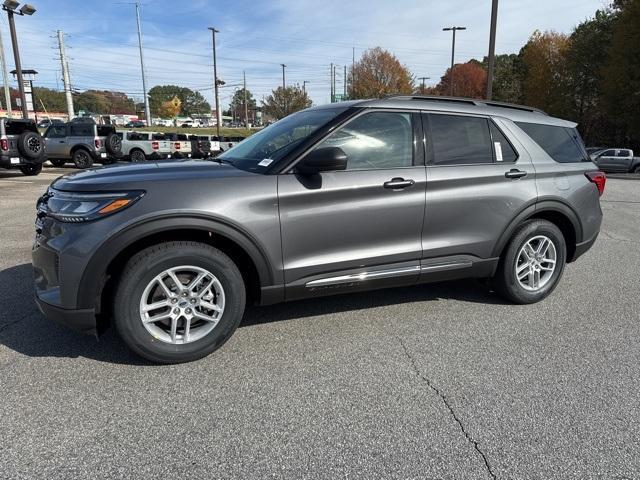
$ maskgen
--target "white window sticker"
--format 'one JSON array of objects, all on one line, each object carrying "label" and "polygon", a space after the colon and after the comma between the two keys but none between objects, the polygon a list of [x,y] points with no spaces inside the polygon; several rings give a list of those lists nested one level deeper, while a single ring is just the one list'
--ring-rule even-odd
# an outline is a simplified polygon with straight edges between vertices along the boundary
[{"label": "white window sticker", "polygon": [[261,166],[266,167],[270,165],[273,161],[272,159],[267,158],[260,161],[258,165]]},{"label": "white window sticker", "polygon": [[494,142],[495,151],[496,155],[496,161],[498,162],[502,162],[503,160],[503,156],[502,152],[501,143],[499,142]]}]

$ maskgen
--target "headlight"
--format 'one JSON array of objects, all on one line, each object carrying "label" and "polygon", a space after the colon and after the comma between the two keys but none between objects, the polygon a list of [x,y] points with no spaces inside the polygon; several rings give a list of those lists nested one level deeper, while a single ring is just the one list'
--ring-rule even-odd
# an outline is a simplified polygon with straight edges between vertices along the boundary
[{"label": "headlight", "polygon": [[76,223],[89,221],[103,217],[122,210],[133,204],[145,194],[141,191],[113,193],[76,193],[64,192],[52,189],[48,195],[47,203],[47,215],[64,222],[72,222]]}]

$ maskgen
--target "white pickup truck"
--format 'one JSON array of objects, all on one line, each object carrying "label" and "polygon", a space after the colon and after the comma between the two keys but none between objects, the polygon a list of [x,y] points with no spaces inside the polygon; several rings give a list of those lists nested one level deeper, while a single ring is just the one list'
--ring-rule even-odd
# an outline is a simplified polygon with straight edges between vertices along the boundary
[{"label": "white pickup truck", "polygon": [[171,142],[165,139],[163,134],[158,134],[153,132],[125,131],[116,133],[122,138],[122,152],[126,158],[133,162],[139,162],[147,160],[154,160],[168,158],[171,156]]},{"label": "white pickup truck", "polygon": [[187,134],[171,133],[165,133],[165,138],[170,141],[171,145],[171,154],[173,158],[191,158],[192,152],[191,140],[189,139]]}]

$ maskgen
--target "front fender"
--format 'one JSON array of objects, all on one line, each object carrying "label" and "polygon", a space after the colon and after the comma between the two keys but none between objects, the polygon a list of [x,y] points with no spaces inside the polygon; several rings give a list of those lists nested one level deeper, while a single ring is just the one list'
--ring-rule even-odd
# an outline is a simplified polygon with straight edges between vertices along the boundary
[{"label": "front fender", "polygon": [[261,287],[273,285],[276,274],[274,267],[265,250],[259,242],[250,234],[240,227],[222,219],[195,214],[169,214],[162,216],[140,221],[127,226],[104,241],[99,247],[87,265],[81,279],[77,300],[78,308],[90,308],[95,307],[95,302],[104,285],[107,269],[113,260],[125,249],[140,240],[158,233],[181,230],[199,230],[205,232],[212,232],[234,242],[248,254],[256,267]]}]

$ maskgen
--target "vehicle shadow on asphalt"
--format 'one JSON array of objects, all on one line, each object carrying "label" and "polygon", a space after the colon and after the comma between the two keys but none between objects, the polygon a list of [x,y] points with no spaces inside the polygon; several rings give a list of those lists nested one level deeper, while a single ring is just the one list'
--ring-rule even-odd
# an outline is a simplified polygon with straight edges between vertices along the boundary
[{"label": "vehicle shadow on asphalt", "polygon": [[[0,344],[18,353],[31,357],[63,357],[70,358],[83,357],[105,362],[134,365],[150,365],[150,363],[131,353],[111,328],[97,341],[94,337],[80,334],[45,318],[38,309],[33,300],[33,275],[31,265],[27,263],[0,271],[0,291],[4,292],[0,313]],[[397,288],[311,299],[263,307],[248,307],[240,328],[256,325],[335,313],[363,310],[390,305],[450,299],[465,302],[488,304],[505,304],[504,301],[479,282],[470,280]]]}]

